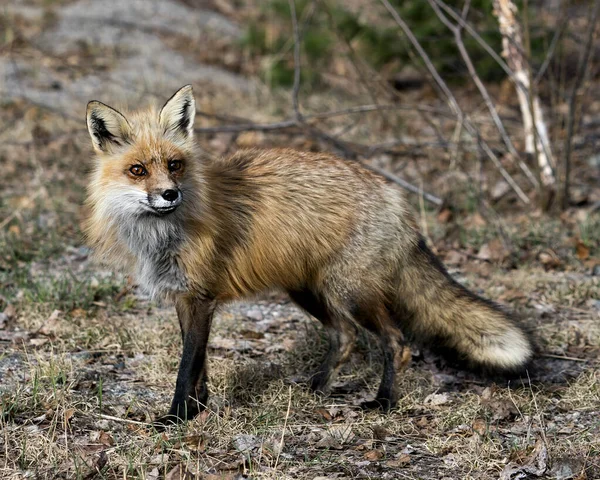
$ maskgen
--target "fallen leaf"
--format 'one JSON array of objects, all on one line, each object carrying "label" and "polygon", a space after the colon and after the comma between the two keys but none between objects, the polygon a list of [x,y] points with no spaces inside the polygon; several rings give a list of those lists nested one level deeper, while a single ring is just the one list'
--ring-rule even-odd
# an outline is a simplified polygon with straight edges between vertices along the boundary
[{"label": "fallen leaf", "polygon": [[447,223],[451,221],[453,216],[452,210],[448,208],[444,208],[438,213],[437,218],[438,222],[441,223]]},{"label": "fallen leaf", "polygon": [[37,333],[45,335],[53,335],[58,327],[59,320],[63,312],[59,310],[54,310],[50,316],[38,330]]},{"label": "fallen leaf", "polygon": [[385,428],[379,425],[375,425],[372,427],[374,439],[375,438],[379,440],[385,440],[387,436],[388,437],[390,436],[390,432]]},{"label": "fallen leaf", "polygon": [[447,265],[460,265],[464,263],[467,259],[467,256],[463,253],[460,252],[456,250],[450,250],[445,256],[444,260]]},{"label": "fallen leaf", "polygon": [[577,257],[581,260],[586,260],[590,255],[590,250],[581,240],[577,240],[576,249],[576,253]]},{"label": "fallen leaf", "polygon": [[493,399],[489,401],[484,403],[491,412],[492,414],[492,421],[497,421],[506,419],[512,417],[518,413],[512,401],[505,399]]},{"label": "fallen leaf", "polygon": [[375,449],[377,450],[373,450],[367,451],[364,455],[365,460],[375,461],[379,460],[384,457],[383,456],[384,454],[382,450],[381,450]]},{"label": "fallen leaf", "polygon": [[398,458],[384,462],[387,467],[395,468],[399,467],[404,466],[410,463],[411,460],[409,455],[404,453],[400,453],[402,454],[399,454]]},{"label": "fallen leaf", "polygon": [[147,473],[146,478],[145,480],[158,480],[160,475],[158,468],[154,467],[152,470]]},{"label": "fallen leaf", "polygon": [[99,437],[99,442],[104,445],[107,446],[111,446],[115,444],[113,437],[109,434],[103,431],[101,431]]},{"label": "fallen leaf", "polygon": [[521,464],[515,462],[511,462],[505,466],[500,475],[499,480],[519,480],[528,478],[532,475],[539,476],[543,475],[547,470],[548,454],[547,449],[543,441],[540,438],[537,442],[531,454],[526,457],[525,461]]},{"label": "fallen leaf", "polygon": [[243,330],[241,333],[242,336],[247,339],[260,339],[264,338],[264,333],[253,330]]},{"label": "fallen leaf", "polygon": [[478,418],[473,421],[472,425],[472,429],[477,433],[482,436],[486,434],[487,428],[487,423],[484,419],[480,418]]},{"label": "fallen leaf", "polygon": [[451,400],[450,399],[447,393],[443,393],[439,394],[433,393],[434,394],[429,394],[424,400],[424,404],[426,405],[437,406],[443,405],[449,402]]},{"label": "fallen leaf", "polygon": [[314,411],[319,414],[327,421],[331,421],[333,418],[332,416],[327,409],[323,408],[318,408]]},{"label": "fallen leaf", "polygon": [[317,442],[315,446],[318,448],[322,448],[333,449],[337,450],[343,448],[339,441],[336,438],[329,434],[327,434]]},{"label": "fallen leaf", "polygon": [[241,434],[236,437],[233,441],[233,445],[235,449],[241,452],[248,452],[257,448],[261,445],[262,441],[259,437],[252,435],[245,434]]}]

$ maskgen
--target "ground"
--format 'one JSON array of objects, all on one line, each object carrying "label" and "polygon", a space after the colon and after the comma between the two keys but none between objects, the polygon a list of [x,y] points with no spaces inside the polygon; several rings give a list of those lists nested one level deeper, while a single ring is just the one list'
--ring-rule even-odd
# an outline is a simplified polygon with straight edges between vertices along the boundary
[{"label": "ground", "polygon": [[[84,121],[85,103],[92,98],[119,105],[164,101],[182,84],[193,82],[201,111],[270,122],[289,112],[289,92],[270,92],[255,78],[241,74],[234,52],[243,28],[208,1],[204,11],[191,2],[106,2],[79,1],[14,2],[3,9],[0,71],[4,79],[0,117],[0,462],[0,478],[230,478],[385,478],[439,479],[600,478],[600,235],[597,139],[584,131],[576,143],[575,190],[578,204],[559,216],[521,205],[492,172],[485,188],[498,188],[497,215],[478,208],[473,198],[457,207],[432,208],[416,196],[411,198],[428,241],[456,278],[471,289],[510,307],[536,338],[540,350],[528,378],[501,384],[452,368],[423,348],[415,347],[411,364],[401,377],[399,406],[388,414],[361,411],[358,404],[375,394],[382,364],[376,339],[362,334],[355,353],[335,383],[332,396],[314,396],[305,385],[326,347],[321,327],[277,292],[223,307],[216,317],[209,348],[210,408],[184,427],[157,432],[148,424],[169,407],[181,348],[174,308],[149,301],[127,277],[94,262],[82,236],[86,175],[93,159]],[[436,163],[434,154],[421,153],[407,160],[378,155],[372,162],[440,194],[462,197],[448,186],[463,186],[465,164]],[[239,146],[292,144],[297,147],[326,150],[335,148],[293,131],[269,136],[260,132],[198,136],[207,151],[220,155]],[[342,108],[358,102],[335,89],[305,98],[305,108]],[[433,132],[429,125],[409,123],[405,130],[408,142]],[[583,125],[596,125],[600,103],[590,100],[593,109]],[[389,140],[386,124],[370,117],[379,129],[380,141]],[[426,90],[406,96],[418,103],[432,94]],[[356,134],[361,141],[372,139],[360,125]],[[201,114],[197,126],[214,125]],[[348,125],[327,125],[340,134]],[[519,121],[507,119],[514,133]],[[215,51],[225,53],[216,63]]]}]

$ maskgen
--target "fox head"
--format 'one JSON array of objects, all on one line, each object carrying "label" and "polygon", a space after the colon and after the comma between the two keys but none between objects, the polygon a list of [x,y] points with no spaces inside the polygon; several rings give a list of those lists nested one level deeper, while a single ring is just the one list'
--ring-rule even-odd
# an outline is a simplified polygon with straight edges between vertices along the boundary
[{"label": "fox head", "polygon": [[191,86],[187,85],[175,93],[165,104],[160,111],[152,110],[125,115],[98,101],[89,102],[87,108],[87,127],[97,154],[90,189],[90,201],[96,213],[108,220],[135,220],[141,217],[157,218],[169,218],[186,200],[186,192],[192,190],[189,181],[195,163],[193,131],[195,112],[195,103]]}]

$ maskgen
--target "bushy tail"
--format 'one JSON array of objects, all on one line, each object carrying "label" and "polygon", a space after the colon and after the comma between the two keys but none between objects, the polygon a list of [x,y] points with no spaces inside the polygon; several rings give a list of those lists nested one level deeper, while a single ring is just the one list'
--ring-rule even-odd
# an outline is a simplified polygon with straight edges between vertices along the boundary
[{"label": "bushy tail", "polygon": [[528,334],[506,313],[497,305],[476,295],[452,279],[441,262],[429,249],[422,238],[400,273],[400,291],[393,309],[397,320],[403,330],[425,346],[444,353],[451,360],[466,363],[469,367],[504,375],[518,374],[524,372],[534,353],[533,344]]}]

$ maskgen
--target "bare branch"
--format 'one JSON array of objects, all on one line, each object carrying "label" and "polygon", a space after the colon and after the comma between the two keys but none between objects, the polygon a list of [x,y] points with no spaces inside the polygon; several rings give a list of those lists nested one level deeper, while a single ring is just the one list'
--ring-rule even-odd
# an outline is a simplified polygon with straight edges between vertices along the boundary
[{"label": "bare branch", "polygon": [[498,158],[487,144],[480,137],[477,133],[477,129],[474,126],[462,111],[456,99],[448,87],[435,68],[429,57],[420,44],[408,26],[388,0],[381,0],[381,2],[392,16],[409,40],[424,62],[431,76],[447,98],[448,103],[452,111],[456,114],[459,122],[463,122],[465,129],[472,138],[481,144],[483,150],[493,163],[510,186],[524,203],[529,204],[530,200],[510,175],[504,168]]},{"label": "bare branch", "polygon": [[572,138],[574,131],[574,121],[577,96],[589,65],[590,55],[597,21],[600,9],[600,2],[596,1],[590,17],[586,43],[579,61],[578,70],[569,99],[569,107],[567,127],[567,132],[564,149],[563,162],[564,173],[562,199],[562,207],[567,209],[569,201],[570,167],[570,159],[572,142]]},{"label": "bare branch", "polygon": [[[460,53],[472,79],[479,91],[502,138],[508,150],[517,161],[519,166],[534,186],[538,187],[538,181],[528,167],[521,159],[505,129],[503,124],[486,88],[480,78],[467,51],[462,38],[462,26],[452,24],[440,9],[435,0],[428,0],[435,12],[442,22],[450,29],[453,34]],[[465,7],[469,6],[467,1]],[[465,14],[462,18],[465,19]]]}]

